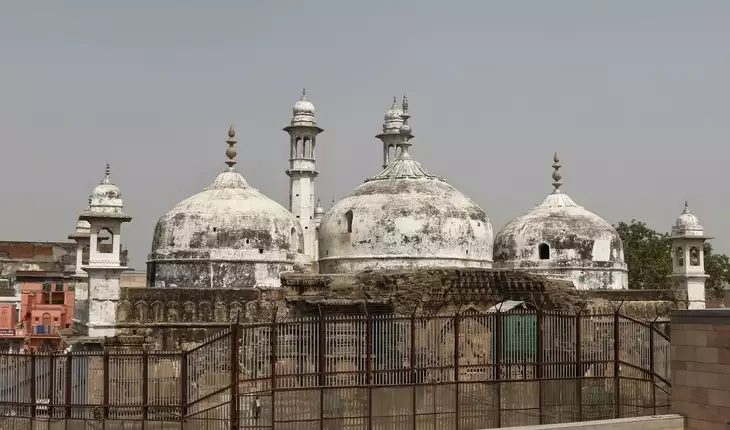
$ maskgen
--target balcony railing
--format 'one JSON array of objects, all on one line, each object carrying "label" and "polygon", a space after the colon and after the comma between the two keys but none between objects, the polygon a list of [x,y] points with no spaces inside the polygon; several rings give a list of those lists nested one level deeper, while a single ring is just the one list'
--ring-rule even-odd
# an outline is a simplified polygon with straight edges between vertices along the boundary
[{"label": "balcony railing", "polygon": [[57,327],[53,325],[45,325],[39,324],[41,325],[36,325],[32,326],[32,334],[39,335],[52,335],[56,333]]}]

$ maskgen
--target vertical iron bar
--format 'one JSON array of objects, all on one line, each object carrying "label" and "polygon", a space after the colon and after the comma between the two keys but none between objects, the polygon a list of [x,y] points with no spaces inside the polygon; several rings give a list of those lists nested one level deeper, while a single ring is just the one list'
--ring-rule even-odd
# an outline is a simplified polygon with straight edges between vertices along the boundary
[{"label": "vertical iron bar", "polygon": [[583,421],[583,394],[582,387],[584,375],[582,361],[582,322],[581,311],[579,311],[575,319],[575,334],[576,356],[576,395],[578,406],[578,422]]},{"label": "vertical iron bar", "polygon": [[617,310],[614,314],[614,375],[615,397],[615,418],[620,418],[620,368],[620,326],[619,311]]},{"label": "vertical iron bar", "polygon": [[654,348],[655,348],[654,331],[654,320],[650,324],[648,329],[649,333],[649,369],[652,383],[651,387],[652,393],[651,392],[652,398],[653,414],[657,416],[656,391],[656,380],[655,365],[654,361],[655,357]]},{"label": "vertical iron bar", "polygon": [[68,419],[70,419],[72,415],[71,402],[72,404],[72,391],[73,369],[72,365],[73,361],[72,359],[73,355],[69,350],[66,357],[65,388],[65,396],[64,402],[66,406],[65,412],[66,426],[68,423]]},{"label": "vertical iron bar", "polygon": [[461,386],[459,382],[460,380],[460,370],[459,366],[460,358],[460,329],[461,315],[457,312],[454,316],[454,367],[455,395],[455,429],[459,430],[460,426],[460,390]]},{"label": "vertical iron bar", "polygon": [[35,418],[36,412],[36,358],[34,350],[32,348],[28,348],[30,349],[30,395],[31,409],[30,414],[32,418]]},{"label": "vertical iron bar", "polygon": [[142,353],[142,421],[142,430],[145,430],[146,424],[147,419],[148,421],[149,401],[149,357],[146,349],[143,348]]},{"label": "vertical iron bar", "polygon": [[54,415],[55,409],[53,405],[56,403],[54,398],[55,390],[55,353],[51,352],[48,356],[49,364],[48,393],[48,399],[49,405],[48,407],[49,419],[53,419]]},{"label": "vertical iron bar", "polygon": [[180,399],[181,423],[184,423],[187,415],[188,397],[188,383],[189,385],[188,376],[188,353],[183,349],[180,353]]},{"label": "vertical iron bar", "polygon": [[543,335],[544,317],[542,309],[538,309],[537,314],[536,353],[537,353],[536,360],[536,373],[535,371],[538,387],[538,402],[539,424],[543,424],[543,419],[544,413],[542,390],[543,381],[542,381],[544,372],[543,369],[543,359],[544,342]]},{"label": "vertical iron bar", "polygon": [[327,346],[326,337],[326,317],[320,314],[318,330],[319,332],[319,354],[318,359],[319,373],[318,375],[319,379],[318,383],[319,389],[319,428],[324,430],[325,408],[324,403],[325,401],[324,388],[327,384],[326,371],[326,350]]},{"label": "vertical iron bar", "polygon": [[416,321],[415,312],[411,315],[410,326],[410,381],[412,388],[412,429],[417,430],[417,412],[416,385],[416,372],[415,368],[416,362],[416,354],[415,333]]},{"label": "vertical iron bar", "polygon": [[109,370],[109,363],[110,359],[108,350],[105,346],[103,356],[103,419],[105,424],[109,417],[109,411],[110,389],[110,380],[111,376]]},{"label": "vertical iron bar", "polygon": [[367,413],[368,417],[367,420],[368,424],[367,428],[372,430],[372,386],[373,382],[372,365],[372,356],[373,338],[372,327],[373,323],[371,315],[368,312],[366,319],[366,340],[365,338],[366,346],[366,377],[367,391]]},{"label": "vertical iron bar", "polygon": [[495,341],[496,369],[495,380],[496,378],[496,392],[497,422],[496,427],[501,428],[502,397],[501,394],[502,367],[503,343],[503,323],[501,310],[497,309],[495,316],[495,327],[496,337]]},{"label": "vertical iron bar", "polygon": [[276,410],[275,403],[275,393],[277,384],[276,369],[278,341],[278,328],[277,323],[274,319],[270,325],[270,342],[271,352],[270,356],[271,392],[271,410],[270,412],[271,428],[275,429]]},{"label": "vertical iron bar", "polygon": [[231,399],[230,403],[231,421],[230,430],[238,430],[240,425],[239,408],[238,402],[239,377],[239,325],[236,323],[231,325],[230,332],[231,340],[230,344],[231,348],[230,367],[231,365],[231,384],[230,395]]}]

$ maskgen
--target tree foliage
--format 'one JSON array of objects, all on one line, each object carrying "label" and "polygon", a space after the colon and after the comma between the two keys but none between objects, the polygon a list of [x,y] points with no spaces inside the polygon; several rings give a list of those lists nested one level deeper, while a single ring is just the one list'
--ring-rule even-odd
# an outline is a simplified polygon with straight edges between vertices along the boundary
[{"label": "tree foliage", "polygon": [[[672,271],[671,241],[668,233],[660,233],[648,227],[645,223],[632,219],[630,223],[620,222],[614,226],[622,239],[624,251],[625,261],[628,266],[629,287],[635,289],[662,289],[672,287],[672,282],[668,277]],[[705,271],[709,276],[706,285],[707,289],[718,293],[730,280],[730,259],[727,255],[714,253],[710,243],[705,243],[704,250],[704,257]]]}]

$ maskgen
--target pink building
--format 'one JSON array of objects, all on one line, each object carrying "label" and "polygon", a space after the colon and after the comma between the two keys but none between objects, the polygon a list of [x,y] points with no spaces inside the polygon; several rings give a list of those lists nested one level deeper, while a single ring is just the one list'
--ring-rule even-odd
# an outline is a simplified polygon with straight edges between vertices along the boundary
[{"label": "pink building", "polygon": [[6,346],[2,349],[13,351],[31,348],[36,351],[43,350],[54,350],[60,347],[61,343],[56,333],[60,329],[70,327],[72,323],[74,302],[73,281],[63,274],[58,272],[30,271],[16,271],[16,287],[21,296],[20,309],[13,303],[0,303],[0,343]]}]

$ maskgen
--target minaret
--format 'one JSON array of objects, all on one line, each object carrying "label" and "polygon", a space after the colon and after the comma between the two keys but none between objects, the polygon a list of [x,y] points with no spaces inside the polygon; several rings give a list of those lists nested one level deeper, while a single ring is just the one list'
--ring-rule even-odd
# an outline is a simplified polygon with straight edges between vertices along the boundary
[{"label": "minaret", "polygon": [[400,128],[403,124],[403,120],[401,116],[403,113],[403,109],[398,106],[396,97],[394,97],[392,104],[388,111],[385,113],[382,133],[375,136],[382,141],[383,147],[383,163],[382,168],[385,169],[390,163],[391,160],[395,159],[395,154],[391,155],[391,148],[395,153],[395,149],[401,139],[400,134]]},{"label": "minaret", "polygon": [[319,198],[318,197],[314,213],[315,236],[315,240],[314,244],[315,248],[315,259],[319,259],[319,229],[322,221],[324,217],[326,211],[322,206]]},{"label": "minaret", "polygon": [[[131,217],[123,212],[123,205],[121,193],[117,187],[111,182],[109,164],[107,164],[104,178],[92,193],[90,202],[89,209],[81,213],[79,219],[88,222],[90,226],[89,245],[89,262],[83,269],[88,273],[88,319],[84,322],[86,334],[90,337],[116,336],[116,313],[120,295],[120,283],[121,273],[128,268],[121,265],[121,227],[122,223],[131,221]],[[111,244],[100,244],[100,234],[105,234],[111,236]]]},{"label": "minaret", "polygon": [[[77,243],[76,255],[75,272],[72,278],[74,281],[74,312],[73,321],[75,328],[79,328],[79,324],[84,324],[88,319],[88,275],[83,269],[83,250],[84,246],[88,246],[90,241],[90,226],[89,222],[79,218],[74,232],[67,237],[73,240]],[[90,211],[91,200],[91,196],[89,196],[87,210]]]},{"label": "minaret", "polygon": [[303,90],[301,98],[293,107],[293,116],[290,126],[283,128],[290,136],[290,153],[289,168],[285,171],[290,178],[290,199],[289,209],[300,222],[302,227],[304,244],[303,243],[304,254],[314,260],[318,259],[316,252],[316,233],[313,220],[314,216],[314,181],[318,174],[315,164],[317,135],[324,130],[316,125],[314,105],[306,97],[306,91]]},{"label": "minaret", "polygon": [[709,276],[705,273],[703,243],[714,238],[704,235],[704,229],[699,222],[697,217],[690,212],[686,201],[683,211],[672,228],[672,233],[670,237],[672,241],[672,249],[673,271],[670,277],[674,282],[676,288],[687,291],[688,309],[705,309],[705,282]]}]

